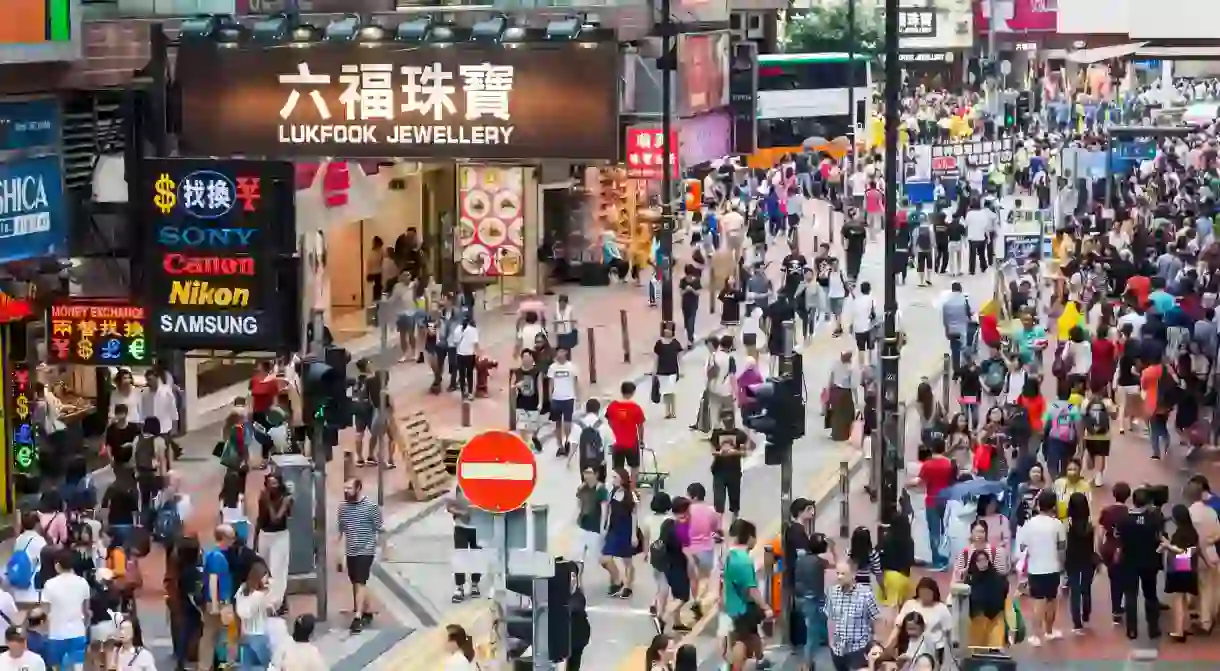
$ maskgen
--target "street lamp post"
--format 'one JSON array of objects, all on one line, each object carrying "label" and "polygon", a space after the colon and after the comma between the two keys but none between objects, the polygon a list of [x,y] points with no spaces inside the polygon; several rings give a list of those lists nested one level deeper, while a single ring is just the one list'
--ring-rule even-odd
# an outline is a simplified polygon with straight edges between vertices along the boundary
[{"label": "street lamp post", "polygon": [[671,0],[662,0],[659,30],[661,34],[661,66],[662,111],[661,130],[664,158],[661,185],[661,218],[659,236],[659,251],[654,270],[660,281],[660,293],[662,324],[673,321],[674,316],[672,270],[673,266],[673,238],[674,222],[673,193],[673,172],[676,162],[677,148],[672,146],[672,89],[673,73],[677,66],[677,49],[674,38],[674,24],[672,20]]},{"label": "street lamp post", "polygon": [[896,281],[899,263],[904,261],[898,257],[898,240],[894,225],[896,217],[898,193],[898,165],[900,74],[898,55],[898,0],[886,0],[884,45],[885,61],[884,117],[885,125],[885,163],[884,167],[885,197],[884,340],[881,352],[881,403],[883,422],[882,429],[885,446],[880,490],[881,520],[886,523],[898,508],[898,471],[904,455],[899,453],[901,424],[899,413],[899,347],[896,319],[897,310]]}]

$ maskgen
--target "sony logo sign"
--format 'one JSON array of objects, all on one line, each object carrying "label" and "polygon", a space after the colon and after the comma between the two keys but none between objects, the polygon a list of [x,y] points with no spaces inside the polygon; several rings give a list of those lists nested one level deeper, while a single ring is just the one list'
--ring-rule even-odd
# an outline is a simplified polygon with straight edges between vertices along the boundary
[{"label": "sony logo sign", "polygon": [[204,246],[215,247],[249,247],[258,229],[244,228],[217,228],[165,226],[158,230],[157,236],[158,244],[170,247],[179,247],[183,246],[198,247]]}]

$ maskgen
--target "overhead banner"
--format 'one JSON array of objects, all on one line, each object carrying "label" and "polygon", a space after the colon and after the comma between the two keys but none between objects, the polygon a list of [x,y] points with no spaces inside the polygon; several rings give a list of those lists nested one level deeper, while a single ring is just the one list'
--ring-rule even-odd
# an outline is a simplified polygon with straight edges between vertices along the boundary
[{"label": "overhead banner", "polygon": [[64,205],[61,157],[52,155],[0,163],[0,263],[31,258],[58,256],[66,253],[67,222]]},{"label": "overhead banner", "polygon": [[151,336],[160,348],[275,351],[292,344],[284,341],[281,325],[285,314],[293,314],[279,291],[279,257],[295,248],[293,167],[291,163],[247,160],[149,159],[144,168],[143,205],[150,212],[145,250],[143,288]]},{"label": "overhead banner", "polygon": [[144,308],[123,301],[83,298],[68,298],[51,304],[48,317],[49,333],[47,345],[47,363],[52,364],[69,364],[131,367],[149,365],[152,348],[148,342],[147,329],[147,314]]},{"label": "overhead banner", "polygon": [[975,141],[969,142],[931,145],[931,166],[932,174],[937,177],[959,175],[966,169],[974,167],[988,169],[1000,162],[1010,162],[1013,156],[1010,141]]},{"label": "overhead banner", "polygon": [[367,47],[356,42],[323,42],[299,49],[277,45],[218,48],[213,44],[180,46],[176,81],[182,89],[183,153],[258,155],[294,157],[392,157],[422,159],[519,160],[556,159],[613,161],[617,158],[620,55],[617,43],[528,44],[515,48],[479,44]]},{"label": "overhead banner", "polygon": [[729,68],[731,33],[724,31],[679,35],[677,47],[678,63],[678,87],[677,110],[679,116],[691,116],[725,107],[729,105]]}]

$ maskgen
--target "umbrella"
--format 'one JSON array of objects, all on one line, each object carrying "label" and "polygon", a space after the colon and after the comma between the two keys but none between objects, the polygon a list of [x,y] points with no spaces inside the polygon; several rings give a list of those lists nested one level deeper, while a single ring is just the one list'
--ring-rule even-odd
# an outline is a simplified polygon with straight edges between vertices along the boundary
[{"label": "umbrella", "polygon": [[811,136],[802,142],[802,148],[806,150],[816,150],[827,145],[828,141],[825,137],[819,136]]},{"label": "umbrella", "polygon": [[1001,482],[975,478],[946,488],[940,492],[938,499],[942,503],[952,500],[964,500],[974,498],[986,494],[999,494],[1005,492],[1005,485]]}]

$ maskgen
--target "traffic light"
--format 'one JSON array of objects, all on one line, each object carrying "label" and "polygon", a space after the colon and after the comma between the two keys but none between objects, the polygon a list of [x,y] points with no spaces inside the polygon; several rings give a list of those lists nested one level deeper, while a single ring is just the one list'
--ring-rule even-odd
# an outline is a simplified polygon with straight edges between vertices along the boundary
[{"label": "traffic light", "polygon": [[803,360],[799,353],[780,357],[781,362],[777,370],[777,376],[747,389],[747,393],[754,401],[747,409],[744,419],[746,427],[764,434],[767,439],[764,449],[764,464],[769,465],[783,465],[786,453],[791,450],[793,442],[805,435],[805,405],[802,386],[802,372]]},{"label": "traffic light", "polygon": [[[532,654],[545,654],[550,662],[558,663],[568,658],[571,650],[571,597],[578,570],[576,562],[556,559],[553,577],[543,579],[526,576],[507,576],[506,581],[507,590],[523,597],[529,605],[506,608],[505,619],[509,639],[508,650],[514,669],[532,669]],[[541,637],[535,627],[545,627],[545,637]]]},{"label": "traffic light", "polygon": [[1014,103],[1010,102],[1004,102],[1004,118],[1003,127],[1008,128],[1013,128],[1016,124],[1016,107]]},{"label": "traffic light", "polygon": [[342,373],[331,366],[322,358],[311,356],[303,358],[300,364],[300,373],[303,406],[302,416],[312,422],[324,420],[326,408],[331,399],[331,395],[335,386],[342,381]]},{"label": "traffic light", "polygon": [[324,415],[325,423],[328,429],[337,430],[351,428],[353,421],[353,410],[348,390],[351,385],[347,377],[346,371],[352,359],[350,353],[344,348],[332,345],[325,348],[324,355],[326,364],[338,373],[337,380],[332,380],[331,399],[327,404]]},{"label": "traffic light", "polygon": [[1016,100],[1015,119],[1017,125],[1023,130],[1027,129],[1029,123],[1032,118],[1032,94],[1028,91],[1023,90],[1018,93]]}]

